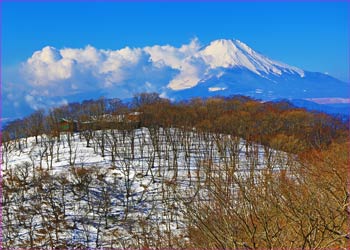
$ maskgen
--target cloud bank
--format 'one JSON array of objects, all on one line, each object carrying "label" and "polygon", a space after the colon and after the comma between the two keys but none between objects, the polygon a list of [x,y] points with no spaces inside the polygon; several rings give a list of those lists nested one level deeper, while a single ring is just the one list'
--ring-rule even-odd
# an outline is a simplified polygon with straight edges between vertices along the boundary
[{"label": "cloud bank", "polygon": [[194,39],[187,44],[177,47],[166,45],[162,46],[158,45],[139,48],[133,48],[127,47],[116,50],[99,49],[89,45],[83,48],[58,48],[47,46],[35,52],[25,61],[15,68],[4,69],[4,78],[2,90],[3,117],[15,116],[19,117],[37,109],[60,105],[70,102],[79,101],[103,96],[107,97],[129,98],[137,93],[149,91],[157,92],[166,97],[169,90],[190,87],[197,85],[201,75],[206,70],[202,60],[190,59],[199,51],[201,47],[197,39]]},{"label": "cloud bank", "polygon": [[202,60],[198,59],[193,59],[193,55],[201,48],[197,39],[193,39],[189,44],[185,44],[178,48],[169,45],[161,46],[157,45],[149,47],[139,48],[132,48],[126,47],[119,50],[110,50],[98,49],[89,45],[84,48],[75,49],[69,48],[57,49],[51,46],[47,46],[40,50],[35,52],[27,61],[22,64],[22,74],[24,79],[32,89],[27,99],[32,100],[31,96],[39,95],[51,97],[73,94],[100,89],[109,94],[128,97],[135,93],[145,91],[151,91],[164,92],[169,88],[173,89],[186,88],[194,86],[199,82],[201,75],[205,72],[206,68]]},{"label": "cloud bank", "polygon": [[[8,87],[3,89],[5,105],[23,108],[23,103],[35,110],[47,106],[86,99],[97,98],[101,96],[110,97],[117,97],[123,99],[132,97],[135,93],[146,92],[157,92],[164,96],[172,96],[173,91],[191,88],[214,77],[219,78],[224,73],[223,69],[238,67],[247,69],[256,74],[273,74],[280,75],[284,72],[294,72],[302,76],[303,72],[296,68],[273,61],[251,49],[243,43],[237,40],[227,40],[223,39],[212,41],[208,46],[202,46],[196,38],[186,44],[176,47],[169,45],[157,45],[140,48],[133,48],[127,47],[116,50],[99,49],[89,45],[83,48],[58,48],[47,46],[33,53],[31,57],[20,65],[20,79],[16,75],[16,82],[11,77],[11,84],[7,82]],[[208,91],[218,91],[218,89],[212,88]]]}]

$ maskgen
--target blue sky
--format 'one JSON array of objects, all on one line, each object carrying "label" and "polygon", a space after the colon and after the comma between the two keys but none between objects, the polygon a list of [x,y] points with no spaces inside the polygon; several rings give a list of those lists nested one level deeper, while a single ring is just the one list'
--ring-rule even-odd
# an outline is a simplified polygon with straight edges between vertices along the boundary
[{"label": "blue sky", "polygon": [[243,41],[255,49],[272,58],[313,71],[328,72],[332,75],[343,80],[347,79],[349,62],[349,34],[349,3],[343,2],[328,3],[302,2],[288,3],[278,2],[260,3],[254,2],[242,3],[238,2],[224,3],[129,3],[107,2],[100,3],[88,2],[62,3],[42,2],[31,3],[21,2],[4,2],[2,6],[2,37],[3,67],[14,66],[30,57],[33,52],[47,45],[59,48],[65,47],[80,48],[90,44],[97,48],[108,49],[117,49],[125,46],[138,47],[159,44],[169,44],[176,46],[186,43],[193,37],[198,37],[203,44],[219,38],[236,38]]},{"label": "blue sky", "polygon": [[[132,48],[141,48],[147,46],[171,44],[174,48],[190,43],[194,38],[198,38],[201,45],[205,45],[216,39],[239,39],[254,49],[269,57],[310,71],[325,72],[343,81],[349,81],[349,2],[296,2],[292,3],[274,2],[263,3],[253,2],[215,2],[190,3],[180,2],[164,3],[156,2],[150,3],[134,2],[130,3],[110,2],[97,3],[93,2],[2,2],[2,78],[4,113],[8,112],[9,106],[16,98],[39,99],[36,89],[31,91],[28,98],[29,79],[21,76],[21,67],[35,52],[41,50],[46,46],[51,46],[57,49],[71,48],[80,49],[90,45],[97,49],[116,50],[128,46]],[[23,105],[18,105],[18,109],[26,109]],[[11,89],[16,89],[17,93],[12,93]]]}]

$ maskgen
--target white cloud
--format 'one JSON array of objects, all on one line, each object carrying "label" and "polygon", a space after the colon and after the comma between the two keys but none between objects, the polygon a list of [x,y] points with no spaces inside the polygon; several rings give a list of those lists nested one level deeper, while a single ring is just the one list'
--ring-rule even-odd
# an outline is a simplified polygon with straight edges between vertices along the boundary
[{"label": "white cloud", "polygon": [[128,79],[133,77],[138,65],[142,62],[146,56],[148,60],[148,56],[144,54],[142,50],[138,48],[134,49],[127,47],[121,50],[111,51],[102,51],[105,60],[101,63],[97,69],[96,74],[102,78],[103,85],[106,87],[110,87],[115,84],[119,84]]},{"label": "white cloud", "polygon": [[175,90],[189,88],[194,86],[198,83],[200,79],[200,75],[204,72],[203,68],[203,64],[201,60],[195,60],[191,57],[199,51],[200,45],[198,39],[193,39],[189,44],[183,45],[179,48],[174,47],[169,45],[161,46],[158,45],[150,47],[145,47],[144,50],[150,55],[150,59],[156,67],[168,66],[174,69],[179,70],[179,74],[174,77],[168,84],[168,87]]},{"label": "white cloud", "polygon": [[86,67],[92,67],[98,65],[98,64],[101,60],[102,55],[101,54],[97,49],[89,45],[82,49],[76,49],[66,48],[59,51],[60,54],[63,58],[75,61],[80,64],[85,66]]},{"label": "white cloud", "polygon": [[178,90],[188,88],[190,88],[198,84],[198,83],[201,79],[201,77],[205,71],[205,65],[204,65],[199,61],[193,61],[185,60],[182,64],[181,66],[180,73],[174,78],[170,81],[168,85],[171,89]]},{"label": "white cloud", "polygon": [[165,65],[173,68],[181,70],[183,66],[185,59],[195,54],[200,48],[199,44],[198,39],[194,39],[187,45],[182,45],[179,49],[169,45],[161,46],[157,45],[150,47],[145,47],[144,50],[146,52],[150,55],[150,58],[155,65],[160,67]]},{"label": "white cloud", "polygon": [[168,45],[162,46],[158,45],[139,48],[126,47],[121,49],[115,50],[98,49],[90,45],[82,48],[56,48],[47,46],[33,53],[31,57],[21,64],[20,71],[15,76],[15,83],[7,80],[3,87],[3,105],[7,111],[6,115],[19,115],[29,111],[61,105],[79,100],[95,98],[102,96],[110,97],[128,98],[139,92],[158,92],[163,97],[168,97],[171,89],[176,90],[189,88],[199,83],[203,76],[208,76],[209,65],[201,58],[195,55],[202,49],[197,38],[186,44],[176,47]]},{"label": "white cloud", "polygon": [[96,89],[117,92],[117,89],[122,87],[127,88],[122,90],[123,94],[130,94],[150,89],[162,91],[167,86],[173,89],[182,89],[194,86],[199,82],[200,76],[206,70],[202,61],[192,56],[199,51],[200,47],[198,39],[193,39],[189,44],[185,44],[178,48],[169,45],[161,46],[157,45],[149,47],[139,48],[132,48],[126,47],[119,50],[109,50],[97,49],[90,45],[83,48],[68,48],[58,49],[48,46],[39,51],[34,52],[32,56],[23,64],[23,70],[24,77],[34,91],[43,93],[47,96],[57,96],[77,93],[87,91],[92,91]]},{"label": "white cloud", "polygon": [[34,86],[45,86],[50,85],[56,82],[69,79],[72,75],[74,61],[68,58],[64,58],[58,50],[52,47],[47,46],[40,51],[35,52],[27,61],[24,65],[24,71],[26,79]]},{"label": "white cloud", "polygon": [[33,53],[31,57],[21,64],[20,76],[16,84],[7,83],[3,90],[6,97],[4,104],[8,107],[18,106],[18,109],[34,109],[45,108],[57,105],[62,105],[69,101],[92,98],[99,96],[126,98],[132,97],[134,94],[147,91],[160,93],[164,97],[168,95],[170,89],[175,90],[189,88],[198,84],[203,75],[207,74],[209,67],[200,57],[195,56],[201,49],[198,39],[194,39],[187,44],[176,47],[168,45],[161,46],[157,45],[140,48],[127,47],[116,50],[99,49],[89,45],[83,48],[56,48],[47,46]]}]

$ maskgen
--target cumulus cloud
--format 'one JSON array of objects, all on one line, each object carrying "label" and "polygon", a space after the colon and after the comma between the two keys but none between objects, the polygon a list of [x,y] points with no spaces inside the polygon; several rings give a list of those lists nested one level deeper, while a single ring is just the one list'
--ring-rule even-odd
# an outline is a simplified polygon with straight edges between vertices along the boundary
[{"label": "cumulus cloud", "polygon": [[151,90],[160,92],[164,92],[166,88],[177,89],[181,89],[194,86],[200,81],[200,76],[205,70],[205,64],[200,60],[192,57],[201,48],[198,39],[193,39],[189,44],[185,44],[178,48],[168,45],[160,46],[158,45],[141,48],[131,48],[127,47],[117,50],[111,50],[97,49],[89,45],[84,48],[67,48],[59,49],[49,46],[45,47],[39,51],[34,52],[28,60],[22,64],[22,73],[34,92],[39,92],[45,96],[57,96],[77,93],[97,89],[104,90],[108,93],[117,93],[125,95],[131,95],[136,92]]},{"label": "cumulus cloud", "polygon": [[66,80],[72,76],[72,72],[74,61],[68,58],[64,58],[58,50],[52,47],[48,46],[39,51],[35,52],[27,61],[24,65],[24,69],[25,75],[28,80],[32,85],[37,86],[44,86],[52,84],[57,81]]},{"label": "cumulus cloud", "polygon": [[83,48],[58,48],[47,46],[33,53],[31,57],[21,64],[20,73],[16,75],[17,84],[4,83],[3,93],[5,97],[3,102],[8,110],[16,108],[22,110],[29,108],[33,110],[65,104],[67,102],[100,97],[100,96],[126,98],[132,97],[135,93],[146,92],[158,92],[164,97],[169,96],[171,91],[193,87],[199,83],[207,74],[211,67],[200,56],[196,56],[202,48],[197,38],[186,44],[176,47],[169,45],[157,45],[140,48],[127,47],[116,50],[99,49],[89,45]]},{"label": "cumulus cloud", "polygon": [[191,59],[193,60],[185,60],[182,64],[180,69],[180,73],[177,75],[169,82],[168,87],[169,87],[174,90],[178,90],[183,89],[190,88],[198,84],[205,72],[206,68],[206,65],[200,60],[195,60]]},{"label": "cumulus cloud", "polygon": [[200,76],[204,74],[205,68],[204,62],[200,59],[192,57],[198,52],[201,47],[199,43],[198,39],[193,39],[189,44],[183,45],[179,48],[174,47],[169,45],[163,46],[159,46],[145,47],[144,50],[149,54],[151,59],[155,66],[159,67],[166,66],[170,67],[179,71],[179,73],[169,82],[167,86],[172,89],[176,90],[188,88],[195,86],[200,80]]},{"label": "cumulus cloud", "polygon": [[161,67],[165,65],[175,69],[181,70],[185,59],[193,55],[200,49],[200,45],[197,39],[193,39],[189,44],[183,45],[179,48],[174,47],[169,45],[161,46],[157,45],[150,47],[144,47],[144,51],[149,54],[152,61],[156,66]]}]

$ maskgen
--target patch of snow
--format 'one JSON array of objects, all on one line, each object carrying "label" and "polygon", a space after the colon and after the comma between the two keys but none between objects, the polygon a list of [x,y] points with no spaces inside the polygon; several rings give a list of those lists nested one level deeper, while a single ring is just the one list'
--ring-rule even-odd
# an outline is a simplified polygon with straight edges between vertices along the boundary
[{"label": "patch of snow", "polygon": [[246,68],[255,73],[261,75],[262,73],[267,74],[281,75],[284,73],[294,73],[298,74],[302,77],[304,76],[304,72],[300,69],[277,61],[272,60],[265,56],[255,51],[248,46],[244,43],[238,40],[232,40],[220,39],[212,42],[206,47],[200,51],[194,56],[200,57],[212,68],[216,68],[221,67],[226,68],[239,67]]},{"label": "patch of snow", "polygon": [[[142,233],[141,228],[136,222],[141,218],[146,219],[159,226],[161,232],[171,228],[171,233],[177,235],[186,230],[183,201],[193,198],[196,188],[201,188],[201,192],[197,194],[202,200],[206,198],[206,191],[203,187],[207,177],[205,167],[210,162],[218,173],[224,172],[222,166],[232,159],[232,155],[239,156],[234,160],[236,175],[242,178],[247,178],[251,173],[252,158],[248,155],[254,155],[255,175],[259,175],[268,165],[276,172],[285,167],[290,158],[286,153],[269,149],[274,162],[266,162],[271,158],[266,156],[266,147],[251,143],[247,144],[245,140],[228,135],[206,134],[205,139],[201,133],[172,128],[152,131],[145,128],[130,131],[116,130],[95,131],[88,148],[84,136],[78,133],[70,134],[62,133],[60,140],[43,135],[39,136],[37,145],[34,137],[20,140],[22,147],[18,149],[18,142],[11,142],[6,151],[2,147],[3,157],[2,169],[4,180],[14,171],[21,170],[20,164],[29,163],[29,178],[33,175],[32,169],[44,168],[55,181],[65,175],[71,183],[76,179],[72,173],[73,168],[95,169],[97,175],[93,177],[88,189],[92,203],[99,204],[102,192],[108,191],[110,203],[108,213],[108,228],[99,227],[102,247],[108,247],[109,241],[103,239],[113,229],[117,229],[118,233],[117,240],[125,242],[132,240],[132,234]],[[67,188],[65,195],[65,220],[75,229],[65,232],[67,241],[73,234],[73,242],[86,242],[85,234],[89,234],[90,246],[94,247],[99,225],[97,222],[101,215],[100,206],[91,206],[91,202],[71,191]],[[41,203],[37,199],[35,190],[28,189],[24,205],[30,206],[30,202]],[[19,226],[20,235],[15,240],[14,244],[19,244],[28,238],[28,230],[22,226]],[[6,203],[9,209],[5,211],[15,211],[16,203]],[[37,226],[43,225],[41,217],[37,215],[34,219]],[[15,199],[21,195],[12,191],[11,198]],[[11,221],[6,221],[7,217],[3,215],[3,225]],[[102,181],[98,178],[99,174],[105,176]],[[173,190],[173,186],[177,187],[176,194]],[[57,200],[60,201],[61,196],[57,194]],[[60,194],[59,189],[52,191]],[[5,225],[4,232],[8,232]],[[14,216],[12,212],[8,216]],[[17,223],[14,219],[11,223]]]},{"label": "patch of snow", "polygon": [[218,91],[222,91],[226,89],[226,87],[210,87],[209,86],[208,91],[213,92]]}]

